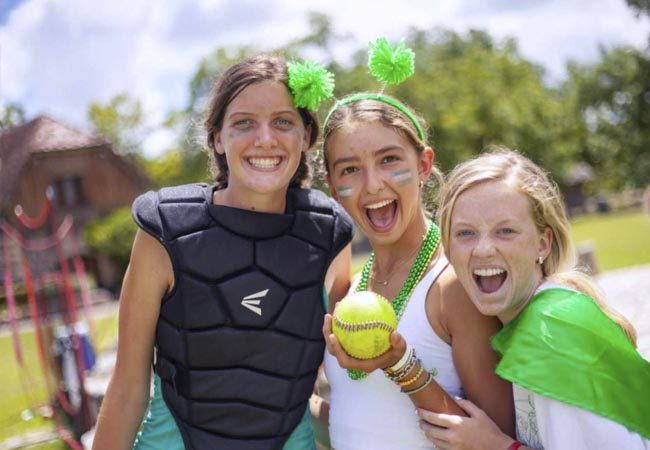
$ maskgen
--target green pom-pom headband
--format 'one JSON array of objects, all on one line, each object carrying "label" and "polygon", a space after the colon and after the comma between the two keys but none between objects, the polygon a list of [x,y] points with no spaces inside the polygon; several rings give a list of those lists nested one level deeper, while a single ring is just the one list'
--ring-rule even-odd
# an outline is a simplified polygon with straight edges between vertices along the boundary
[{"label": "green pom-pom headband", "polygon": [[405,46],[403,42],[393,48],[386,38],[380,38],[370,44],[368,66],[372,75],[385,84],[380,93],[363,92],[351,95],[336,102],[325,118],[324,125],[324,130],[332,114],[341,106],[365,100],[373,100],[385,103],[397,109],[410,119],[418,134],[419,139],[425,142],[425,134],[417,118],[409,108],[399,101],[382,93],[386,84],[399,84],[414,73],[414,52]]},{"label": "green pom-pom headband", "polygon": [[292,62],[288,63],[288,84],[293,96],[294,105],[298,108],[305,108],[311,111],[317,110],[321,102],[325,99],[331,97],[334,89],[334,75],[328,71],[322,66],[312,61],[307,61],[303,62]]},{"label": "green pom-pom headband", "polygon": [[365,100],[373,100],[385,103],[397,109],[410,119],[416,130],[420,140],[425,141],[425,137],[424,132],[417,118],[406,105],[393,98],[386,95],[377,93],[361,92],[346,97],[336,102],[327,115],[324,122],[324,128],[325,128],[332,114],[341,106]]},{"label": "green pom-pom headband", "polygon": [[386,38],[381,37],[370,45],[368,65],[371,73],[379,80],[387,84],[399,84],[414,73],[414,52],[410,49],[402,42],[396,47],[392,47]]}]

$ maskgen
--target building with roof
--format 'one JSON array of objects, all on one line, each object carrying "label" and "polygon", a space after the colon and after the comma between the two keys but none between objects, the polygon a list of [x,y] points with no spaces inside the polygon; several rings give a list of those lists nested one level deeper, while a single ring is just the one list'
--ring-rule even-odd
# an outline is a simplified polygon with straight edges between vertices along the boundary
[{"label": "building with roof", "polygon": [[[51,187],[53,196],[52,203],[58,221],[67,215],[72,216],[77,236],[81,238],[86,224],[121,207],[130,205],[137,195],[147,188],[148,180],[132,161],[115,153],[109,143],[100,136],[79,130],[46,116],[40,116],[31,121],[4,131],[0,136],[0,216],[10,224],[18,226],[14,212],[18,204],[28,216],[35,217],[45,206],[47,189]],[[110,263],[100,255],[92,255],[80,238],[80,250],[89,268],[98,278],[100,284],[111,284],[117,280],[110,280]]]}]

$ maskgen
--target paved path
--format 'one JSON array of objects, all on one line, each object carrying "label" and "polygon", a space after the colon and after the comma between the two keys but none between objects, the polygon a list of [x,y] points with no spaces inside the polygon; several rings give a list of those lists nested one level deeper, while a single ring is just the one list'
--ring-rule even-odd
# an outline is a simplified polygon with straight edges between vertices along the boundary
[{"label": "paved path", "polygon": [[601,275],[597,279],[599,285],[605,293],[608,303],[632,322],[637,331],[638,337],[637,343],[639,351],[646,359],[650,360],[650,265],[642,265],[608,272]]}]

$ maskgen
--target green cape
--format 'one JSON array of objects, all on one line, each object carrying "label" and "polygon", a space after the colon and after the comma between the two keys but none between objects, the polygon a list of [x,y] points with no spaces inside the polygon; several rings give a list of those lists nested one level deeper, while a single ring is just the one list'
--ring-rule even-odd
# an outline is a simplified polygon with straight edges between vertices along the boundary
[{"label": "green cape", "polygon": [[567,289],[551,288],[537,294],[520,314],[491,339],[493,347],[503,357],[495,369],[498,375],[511,382],[538,394],[590,411],[619,423],[650,440],[650,364],[635,349],[619,326],[606,315],[590,297]]}]

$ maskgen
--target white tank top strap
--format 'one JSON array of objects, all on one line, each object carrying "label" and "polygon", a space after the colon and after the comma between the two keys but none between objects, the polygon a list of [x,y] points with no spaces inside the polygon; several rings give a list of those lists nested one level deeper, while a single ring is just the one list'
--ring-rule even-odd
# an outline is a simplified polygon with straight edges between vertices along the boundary
[{"label": "white tank top strap", "polygon": [[444,254],[441,254],[438,260],[434,264],[432,268],[424,275],[414,291],[413,294],[415,296],[417,290],[424,288],[428,291],[431,286],[437,279],[441,274],[449,265],[448,261]]}]

